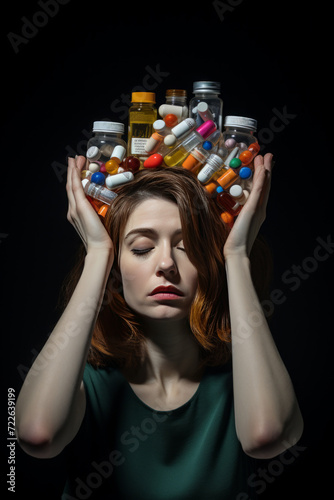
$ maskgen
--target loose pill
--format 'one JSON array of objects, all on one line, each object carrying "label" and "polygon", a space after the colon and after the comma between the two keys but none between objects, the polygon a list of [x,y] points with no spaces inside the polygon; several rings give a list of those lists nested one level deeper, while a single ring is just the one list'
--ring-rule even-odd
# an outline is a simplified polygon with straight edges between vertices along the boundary
[{"label": "loose pill", "polygon": [[230,138],[226,140],[224,145],[225,145],[226,148],[230,149],[235,147],[237,143],[236,143],[235,139],[231,138]]},{"label": "loose pill", "polygon": [[239,171],[239,177],[242,179],[246,180],[252,177],[252,170],[248,167],[242,167]]},{"label": "loose pill", "polygon": [[161,165],[163,161],[163,156],[158,153],[151,155],[150,157],[145,160],[143,166],[146,168],[155,168]]},{"label": "loose pill", "polygon": [[89,161],[94,161],[99,159],[101,155],[101,153],[98,147],[96,146],[91,146],[87,151],[86,156]]},{"label": "loose pill", "polygon": [[106,180],[105,182],[108,189],[112,189],[126,183],[130,181],[134,178],[134,176],[132,172],[125,172],[118,174],[114,175],[110,175]]},{"label": "loose pill", "polygon": [[178,122],[178,118],[175,114],[169,113],[164,117],[164,121],[167,127],[171,128],[175,126]]},{"label": "loose pill", "polygon": [[164,143],[165,145],[170,147],[170,146],[174,145],[176,141],[176,137],[172,134],[167,135],[164,139]]},{"label": "loose pill", "polygon": [[242,164],[242,160],[241,162],[240,158],[234,158],[229,162],[229,166],[234,169],[235,169],[239,168]]},{"label": "loose pill", "polygon": [[247,150],[244,151],[239,154],[239,159],[243,164],[247,164],[251,162],[253,158],[253,155],[251,151]]},{"label": "loose pill", "polygon": [[91,181],[92,182],[97,184],[103,186],[105,182],[105,176],[103,173],[99,172],[94,172],[96,173],[93,173],[90,179]]},{"label": "loose pill", "polygon": [[93,163],[90,163],[88,168],[90,172],[94,173],[99,171],[100,169],[100,167],[98,163],[97,163],[91,162]]},{"label": "loose pill", "polygon": [[112,175],[116,173],[118,173],[117,172],[119,165],[114,159],[109,159],[105,164],[106,172],[107,170],[108,174]]},{"label": "loose pill", "polygon": [[137,157],[130,155],[124,159],[120,166],[126,171],[130,171],[134,173],[138,171],[140,168],[141,163],[139,159]]}]

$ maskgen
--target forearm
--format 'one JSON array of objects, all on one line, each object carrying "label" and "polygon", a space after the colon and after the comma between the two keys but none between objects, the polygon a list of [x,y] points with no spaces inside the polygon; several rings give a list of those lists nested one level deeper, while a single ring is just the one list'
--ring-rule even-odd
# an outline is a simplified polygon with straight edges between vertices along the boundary
[{"label": "forearm", "polygon": [[25,441],[42,440],[43,432],[46,438],[50,439],[60,433],[65,428],[74,403],[78,404],[80,400],[79,392],[92,334],[103,296],[112,263],[110,251],[98,251],[87,254],[82,274],[71,298],[66,308],[47,341],[28,373],[18,398],[16,412],[16,423],[19,436]]},{"label": "forearm", "polygon": [[232,339],[233,380],[234,388],[235,412],[237,434],[245,450],[256,456],[255,448],[265,449],[267,442],[271,447],[270,455],[279,453],[287,447],[287,443],[299,438],[302,426],[302,421],[291,380],[274,342],[251,279],[249,259],[245,256],[230,256],[226,262],[226,268],[228,284]]}]

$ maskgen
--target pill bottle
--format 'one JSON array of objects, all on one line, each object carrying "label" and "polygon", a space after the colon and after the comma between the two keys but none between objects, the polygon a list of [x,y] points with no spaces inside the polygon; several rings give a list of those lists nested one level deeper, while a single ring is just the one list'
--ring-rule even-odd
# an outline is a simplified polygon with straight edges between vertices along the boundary
[{"label": "pill bottle", "polygon": [[224,122],[224,130],[222,136],[222,140],[223,146],[230,151],[238,148],[235,155],[236,156],[240,155],[240,153],[247,149],[252,143],[258,142],[256,137],[254,135],[257,129],[257,120],[251,118],[238,116],[226,116]]},{"label": "pill bottle", "polygon": [[205,121],[200,115],[197,109],[198,103],[205,102],[208,106],[206,111],[206,115],[215,122],[217,129],[222,131],[223,101],[219,96],[221,87],[219,82],[207,81],[198,81],[193,83],[193,92],[194,96],[189,103],[189,117],[194,118],[198,127],[200,125]]},{"label": "pill bottle", "polygon": [[134,156],[143,161],[150,155],[145,150],[145,145],[150,138],[153,132],[153,124],[157,119],[157,111],[155,106],[156,100],[155,93],[149,92],[132,92],[131,102],[132,104],[129,109],[128,136],[128,155]]},{"label": "pill bottle", "polygon": [[124,133],[124,124],[110,121],[95,121],[93,124],[93,135],[89,140],[87,144],[87,151],[86,155],[88,160],[92,162],[100,161],[104,163],[109,160],[112,156],[114,149],[118,146],[116,154],[121,157],[125,155],[127,146],[126,142],[121,138]]},{"label": "pill bottle", "polygon": [[183,120],[188,117],[187,94],[186,90],[176,89],[167,89],[165,96],[166,102],[159,107],[159,113],[162,118],[165,118],[167,115],[172,114],[176,116],[179,122]]},{"label": "pill bottle", "polygon": [[86,178],[81,181],[85,193],[89,196],[97,200],[109,205],[112,203],[113,199],[117,197],[117,194],[106,187],[97,184],[92,182],[87,178]]}]

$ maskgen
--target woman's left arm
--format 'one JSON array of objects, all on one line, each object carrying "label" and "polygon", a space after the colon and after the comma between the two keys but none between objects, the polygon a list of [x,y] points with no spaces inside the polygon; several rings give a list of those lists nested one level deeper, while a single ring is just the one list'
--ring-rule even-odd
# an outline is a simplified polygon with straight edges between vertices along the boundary
[{"label": "woman's left arm", "polygon": [[232,336],[232,359],[236,431],[245,453],[256,458],[270,458],[277,455],[294,444],[300,439],[303,429],[303,421],[290,377],[283,362],[273,339],[251,278],[249,255],[253,244],[266,215],[266,208],[270,190],[272,163],[272,155],[268,153],[263,158],[260,154],[254,161],[254,174],[252,190],[246,203],[236,220],[224,247],[224,255],[226,263]]}]

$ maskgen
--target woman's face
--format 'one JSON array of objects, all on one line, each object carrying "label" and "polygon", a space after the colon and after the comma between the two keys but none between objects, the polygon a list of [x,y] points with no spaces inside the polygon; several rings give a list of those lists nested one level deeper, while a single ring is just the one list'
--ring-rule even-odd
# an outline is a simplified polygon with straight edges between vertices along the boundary
[{"label": "woman's face", "polygon": [[153,198],[144,201],[139,204],[128,219],[120,246],[120,267],[125,301],[135,311],[146,318],[159,319],[179,319],[187,317],[197,289],[198,277],[197,270],[188,258],[184,248],[181,224],[178,207],[175,203],[164,199]]}]

